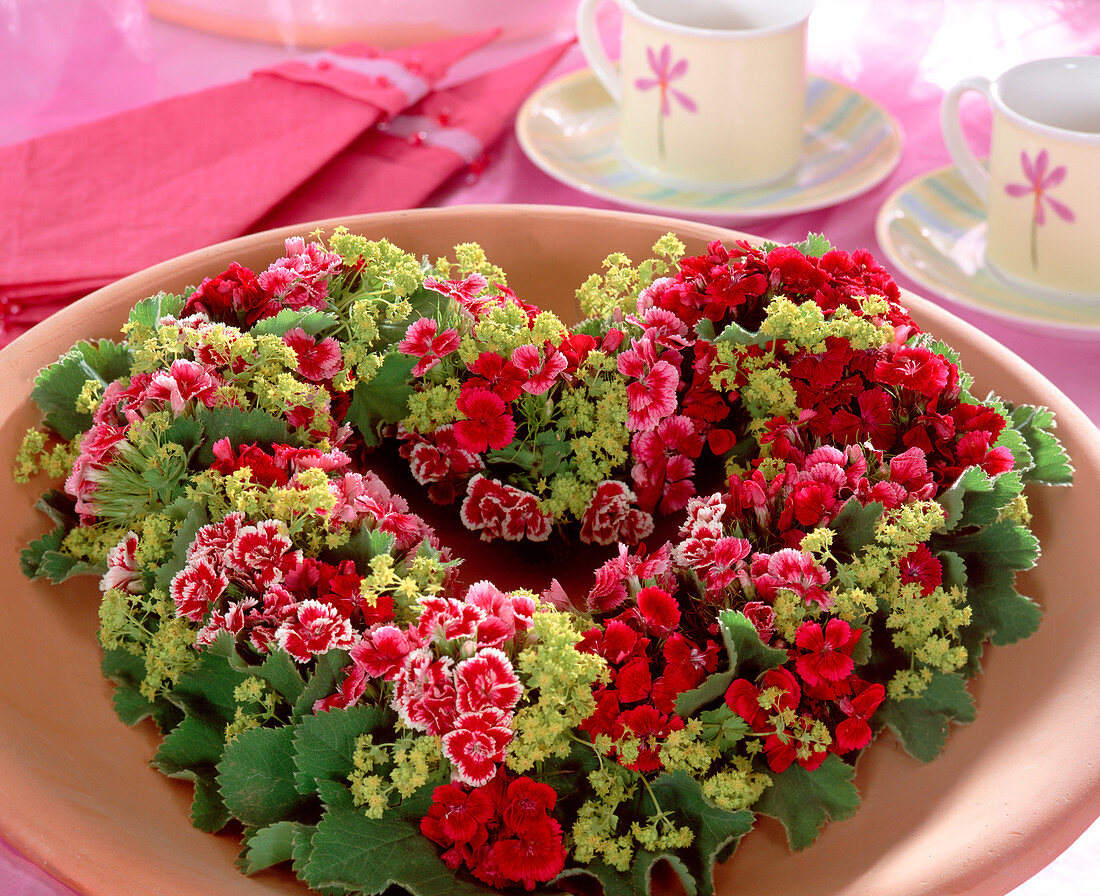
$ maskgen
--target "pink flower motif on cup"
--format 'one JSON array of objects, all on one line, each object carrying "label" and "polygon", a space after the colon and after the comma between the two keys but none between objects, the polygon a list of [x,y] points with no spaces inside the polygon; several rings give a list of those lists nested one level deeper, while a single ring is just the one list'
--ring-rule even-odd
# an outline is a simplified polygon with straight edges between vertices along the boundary
[{"label": "pink flower motif on cup", "polygon": [[688,112],[697,112],[697,106],[694,100],[683,92],[671,86],[671,82],[683,76],[688,68],[688,60],[683,58],[673,62],[671,47],[667,44],[663,44],[658,54],[651,46],[646,48],[648,62],[654,78],[637,78],[633,84],[638,90],[645,91],[658,88],[660,101],[660,115],[658,119],[658,144],[659,154],[663,158],[665,154],[663,123],[665,118],[671,115],[672,107],[670,96],[674,99]]},{"label": "pink flower motif on cup", "polygon": [[1061,165],[1048,172],[1049,158],[1047,150],[1043,148],[1033,162],[1025,151],[1021,151],[1021,165],[1026,184],[1006,183],[1005,190],[1010,196],[1017,197],[1032,196],[1033,202],[1030,248],[1033,268],[1037,268],[1037,228],[1046,222],[1045,206],[1048,205],[1060,217],[1071,224],[1076,219],[1073,211],[1063,203],[1049,195],[1048,189],[1059,185],[1064,181],[1067,171],[1065,166]]}]

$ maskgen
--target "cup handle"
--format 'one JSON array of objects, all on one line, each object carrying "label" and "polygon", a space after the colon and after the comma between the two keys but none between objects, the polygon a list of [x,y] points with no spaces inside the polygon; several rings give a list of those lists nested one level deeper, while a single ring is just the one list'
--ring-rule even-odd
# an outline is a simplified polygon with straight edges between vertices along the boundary
[{"label": "cup handle", "polygon": [[983,205],[987,203],[989,192],[990,177],[987,169],[977,158],[971,149],[963,133],[959,113],[960,98],[967,90],[981,93],[991,104],[991,80],[984,77],[976,76],[964,79],[949,90],[942,99],[940,110],[940,122],[945,144],[960,174],[976,193]]},{"label": "cup handle", "polygon": [[581,0],[578,6],[576,16],[576,29],[581,49],[595,74],[618,106],[622,103],[622,87],[617,68],[612,62],[606,51],[597,31],[595,20],[596,9],[603,0]]}]

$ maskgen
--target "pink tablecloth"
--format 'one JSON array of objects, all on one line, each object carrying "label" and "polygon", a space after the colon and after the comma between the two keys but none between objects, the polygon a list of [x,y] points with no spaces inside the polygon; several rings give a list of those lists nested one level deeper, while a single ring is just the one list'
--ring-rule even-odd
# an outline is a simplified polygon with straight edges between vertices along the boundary
[{"label": "pink tablecloth", "polygon": [[[819,0],[810,25],[810,71],[852,85],[885,107],[900,123],[907,139],[899,167],[883,184],[863,195],[831,209],[767,220],[724,222],[777,241],[799,240],[809,231],[825,232],[835,245],[847,249],[866,248],[883,258],[873,232],[878,206],[900,185],[949,161],[938,130],[938,102],[947,87],[970,73],[994,76],[1018,61],[1045,56],[1100,53],[1100,3],[1075,0]],[[141,0],[36,0],[0,6],[0,144],[12,142],[174,94],[234,79],[295,54],[294,49],[201,34],[148,19]],[[1025,358],[1065,393],[1095,422],[1100,423],[1100,340],[1069,340],[1031,332],[935,295],[898,276],[899,283],[938,301]],[[614,206],[555,182],[528,162],[511,136],[492,148],[488,165],[477,174],[461,175],[434,196],[431,205],[540,202],[610,208]],[[1100,822],[1049,867],[1013,892],[1012,896],[1086,896],[1100,893]],[[6,896],[61,896],[72,892],[0,842],[0,892]],[[534,49],[528,40],[506,42],[461,65],[456,81]],[[979,107],[966,108],[968,128],[980,146],[988,134],[988,118]],[[551,77],[584,64],[574,47]]]}]

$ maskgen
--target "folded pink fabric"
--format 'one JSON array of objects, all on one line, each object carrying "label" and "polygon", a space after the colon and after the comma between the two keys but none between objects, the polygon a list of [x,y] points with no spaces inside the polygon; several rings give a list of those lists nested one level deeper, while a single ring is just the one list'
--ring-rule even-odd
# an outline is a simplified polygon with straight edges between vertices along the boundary
[{"label": "folded pink fabric", "polygon": [[569,40],[469,81],[433,93],[400,114],[363,135],[294,192],[251,226],[253,231],[322,219],[379,211],[417,207],[450,177],[469,166],[475,173],[484,163],[487,150],[510,124],[517,107],[573,42]]},{"label": "folded pink fabric", "polygon": [[0,149],[0,285],[0,320],[24,321],[36,306],[61,302],[167,258],[244,233],[365,132],[421,100],[455,62],[494,38],[496,31],[383,52],[358,44],[317,53],[255,74],[249,79],[178,97]]}]

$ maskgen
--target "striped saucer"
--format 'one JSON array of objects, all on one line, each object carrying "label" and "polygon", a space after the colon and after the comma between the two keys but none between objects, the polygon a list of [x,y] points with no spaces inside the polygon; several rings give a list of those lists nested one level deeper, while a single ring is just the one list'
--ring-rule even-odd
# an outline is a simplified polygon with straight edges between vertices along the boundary
[{"label": "striped saucer", "polygon": [[985,265],[986,219],[983,205],[953,165],[929,172],[902,185],[882,204],[876,219],[877,242],[893,266],[927,289],[975,309],[994,315],[1007,323],[1046,330],[1061,336],[1092,339],[1100,336],[1100,302],[1080,302],[1067,295],[1064,301],[1055,301],[1011,287],[995,277]]},{"label": "striped saucer", "polygon": [[533,163],[550,176],[584,192],[627,206],[694,217],[749,218],[774,217],[831,206],[871,189],[887,177],[900,160],[902,141],[900,128],[885,110],[857,91],[833,81],[814,76],[808,78],[802,163],[796,172],[784,181],[764,187],[735,189],[692,189],[661,184],[629,166],[622,153],[618,138],[618,109],[590,69],[583,69],[549,83],[531,95],[517,114],[516,131],[520,146]]}]

